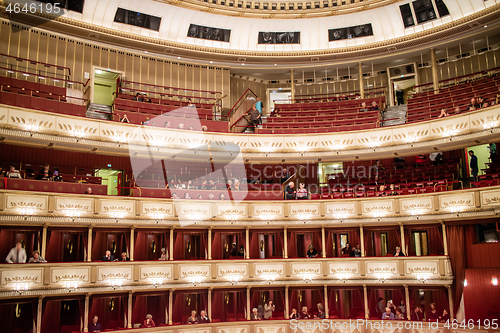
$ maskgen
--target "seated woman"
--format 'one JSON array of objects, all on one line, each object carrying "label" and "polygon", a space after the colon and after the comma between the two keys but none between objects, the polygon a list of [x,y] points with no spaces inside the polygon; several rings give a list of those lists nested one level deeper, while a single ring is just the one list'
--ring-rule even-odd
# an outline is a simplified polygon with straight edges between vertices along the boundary
[{"label": "seated woman", "polygon": [[447,310],[445,309],[444,308],[442,316],[439,316],[439,321],[442,322],[446,322],[450,320],[450,316]]},{"label": "seated woman", "polygon": [[220,193],[219,198],[219,200],[225,200],[225,198],[224,193]]},{"label": "seated woman", "polygon": [[131,122],[129,120],[127,114],[124,114],[122,118],[121,117],[120,122],[129,123]]},{"label": "seated woman", "polygon": [[318,256],[318,252],[314,248],[312,244],[310,244],[308,248],[307,255],[305,255],[309,258],[314,258]]},{"label": "seated woman", "polygon": [[403,257],[406,255],[400,250],[402,249],[398,246],[397,245],[394,255],[394,257]]},{"label": "seated woman", "polygon": [[317,314],[314,315],[314,318],[319,319],[323,319],[327,316],[326,315],[323,309],[323,305],[320,303],[318,303],[317,306]]},{"label": "seated woman", "polygon": [[396,308],[395,320],[405,320],[404,315],[400,309],[398,308]]},{"label": "seated woman", "polygon": [[446,117],[449,116],[449,115],[446,110],[446,108],[442,108],[440,111],[440,116],[439,114],[438,118]]},{"label": "seated woman", "polygon": [[302,310],[300,314],[301,319],[311,319],[311,317],[309,313],[308,314],[308,309],[305,305],[304,307],[303,305]]},{"label": "seated woman", "polygon": [[191,315],[187,320],[187,324],[194,324],[198,323],[198,317],[196,316],[197,312],[194,310],[191,311]]},{"label": "seated woman", "polygon": [[146,320],[144,320],[144,322],[142,326],[143,327],[149,328],[150,327],[155,327],[155,324],[152,318],[152,316],[151,314],[147,314],[146,316]]},{"label": "seated woman", "polygon": [[29,263],[45,263],[47,262],[44,258],[39,255],[39,251],[38,250],[34,250],[36,251],[33,251],[32,257],[30,258]]},{"label": "seated woman", "polygon": [[239,191],[240,189],[240,183],[238,179],[236,178],[235,178],[233,183],[233,187],[232,185],[231,190]]},{"label": "seated woman", "polygon": [[437,310],[435,302],[430,304],[430,309],[428,321],[434,321],[432,322],[438,321],[439,317],[438,311]]},{"label": "seated woman", "polygon": [[186,199],[191,199],[191,198],[188,192],[185,193],[183,198]]},{"label": "seated woman", "polygon": [[297,309],[293,308],[289,317],[291,319],[300,319],[300,315],[298,314]]},{"label": "seated woman", "polygon": [[308,191],[305,187],[305,185],[304,183],[300,183],[299,186],[299,188],[296,193],[296,198],[299,199],[308,199],[308,195],[309,195]]}]

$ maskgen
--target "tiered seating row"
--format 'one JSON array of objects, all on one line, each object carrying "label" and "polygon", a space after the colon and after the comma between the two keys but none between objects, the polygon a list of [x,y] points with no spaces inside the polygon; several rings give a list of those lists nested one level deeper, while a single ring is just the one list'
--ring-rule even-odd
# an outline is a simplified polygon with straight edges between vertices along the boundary
[{"label": "tiered seating row", "polygon": [[84,104],[87,101],[72,97],[66,97],[66,88],[53,86],[40,83],[22,80],[8,77],[0,76],[0,103],[5,104],[38,110],[74,115],[81,116],[85,116],[86,110],[86,106],[67,102],[72,101]]}]

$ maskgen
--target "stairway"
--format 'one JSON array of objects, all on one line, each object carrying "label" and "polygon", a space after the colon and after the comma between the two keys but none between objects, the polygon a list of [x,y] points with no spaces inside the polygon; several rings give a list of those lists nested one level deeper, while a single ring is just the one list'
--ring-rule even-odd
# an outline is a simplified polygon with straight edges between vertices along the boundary
[{"label": "stairway", "polygon": [[87,109],[87,111],[86,116],[90,118],[109,120],[112,120],[112,106],[99,104],[95,103],[91,103]]},{"label": "stairway", "polygon": [[407,112],[407,106],[408,105],[404,104],[403,105],[393,106],[387,107],[386,111],[383,114],[382,119],[389,119],[398,118],[400,119],[390,120],[382,123],[382,126],[387,126],[394,125],[403,124],[406,122]]}]

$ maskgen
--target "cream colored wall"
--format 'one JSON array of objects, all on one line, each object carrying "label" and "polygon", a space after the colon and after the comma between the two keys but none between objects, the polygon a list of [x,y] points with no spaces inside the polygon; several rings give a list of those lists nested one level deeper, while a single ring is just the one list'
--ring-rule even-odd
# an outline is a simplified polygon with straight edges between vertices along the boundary
[{"label": "cream colored wall", "polygon": [[[13,31],[11,24],[0,24],[0,48],[3,53],[14,56],[71,68],[71,75],[70,80],[86,83],[85,73],[92,73],[92,66],[108,68],[112,71],[124,72],[127,80],[166,86],[217,91],[225,95],[229,95],[230,86],[229,73],[229,68],[192,64],[175,61],[171,61],[148,55],[134,52],[127,52],[116,49],[101,46],[50,33],[46,33],[38,29]],[[46,75],[51,76],[57,74],[63,74],[63,71],[38,65],[36,70],[47,71]],[[228,107],[230,97],[226,97],[223,101],[223,106]],[[24,62],[19,64],[22,69],[29,65]],[[33,65],[28,68],[33,69]]]}]

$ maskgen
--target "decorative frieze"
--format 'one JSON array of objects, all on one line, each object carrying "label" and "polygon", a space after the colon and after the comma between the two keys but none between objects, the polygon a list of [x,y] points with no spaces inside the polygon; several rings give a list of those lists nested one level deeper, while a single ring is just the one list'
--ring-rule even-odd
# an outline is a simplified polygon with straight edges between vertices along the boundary
[{"label": "decorative frieze", "polygon": [[129,217],[135,214],[135,201],[129,200],[122,200],[100,199],[101,207],[101,213],[107,214],[110,216],[117,214],[124,217]]},{"label": "decorative frieze", "polygon": [[482,191],[481,194],[481,205],[484,206],[489,206],[500,205],[500,190],[493,190],[489,191]]},{"label": "decorative frieze", "polygon": [[172,203],[168,203],[148,201],[143,201],[142,204],[142,210],[141,214],[148,216],[155,216],[159,214],[164,216],[165,217],[170,217],[174,216],[174,208]]},{"label": "decorative frieze", "polygon": [[380,200],[362,201],[362,208],[363,214],[377,215],[378,214],[389,214],[394,212],[394,200],[390,199],[392,200]]},{"label": "decorative frieze", "polygon": [[51,283],[55,283],[72,281],[81,282],[89,282],[89,268],[80,268],[72,267],[64,268],[58,267],[56,268],[51,268]]},{"label": "decorative frieze", "polygon": [[338,203],[327,203],[326,206],[326,214],[329,216],[337,217],[344,216],[349,216],[354,215],[357,213],[356,208],[356,203],[354,202],[340,202]]},{"label": "decorative frieze", "polygon": [[351,262],[330,262],[328,265],[328,275],[347,274],[355,275],[359,274],[359,262],[353,262],[349,261]]},{"label": "decorative frieze", "polygon": [[439,196],[440,209],[442,209],[454,211],[458,211],[471,208],[475,206],[474,193],[472,192],[461,192],[454,194],[448,194]]},{"label": "decorative frieze", "polygon": [[94,201],[93,198],[66,197],[55,197],[55,211],[64,214],[68,211],[77,211],[81,213],[93,213],[94,208],[93,205]]},{"label": "decorative frieze", "polygon": [[254,204],[253,207],[254,210],[254,214],[253,214],[256,218],[260,218],[264,220],[274,219],[283,217],[283,205],[281,204]]},{"label": "decorative frieze", "polygon": [[14,210],[20,212],[24,209],[28,209],[32,210],[33,214],[36,214],[46,212],[47,210],[48,196],[31,195],[7,194],[6,197],[6,210]]},{"label": "decorative frieze", "polygon": [[172,265],[160,264],[162,265],[141,265],[139,268],[139,279],[143,281],[146,280],[154,280],[152,279],[158,280],[160,279],[164,281],[169,280],[173,278],[173,269]]},{"label": "decorative frieze", "polygon": [[0,272],[0,285],[5,285],[21,283],[25,283],[37,285],[43,283],[43,268],[22,268],[18,269],[2,269]]},{"label": "decorative frieze", "polygon": [[225,204],[219,204],[218,202],[217,207],[217,216],[230,216],[247,217],[247,208],[246,204],[235,205]]},{"label": "decorative frieze", "polygon": [[317,203],[306,204],[291,203],[293,204],[289,204],[289,215],[292,217],[298,218],[307,217],[316,217],[320,215],[319,210],[319,204]]},{"label": "decorative frieze", "polygon": [[113,265],[115,267],[98,267],[97,270],[98,274],[97,275],[97,281],[103,281],[108,282],[106,281],[114,280],[131,281],[133,276],[132,271],[132,267],[130,266],[125,267]]},{"label": "decorative frieze", "polygon": [[244,277],[248,275],[248,265],[246,264],[217,264],[217,277],[229,277],[233,275],[238,275],[236,276]]}]

